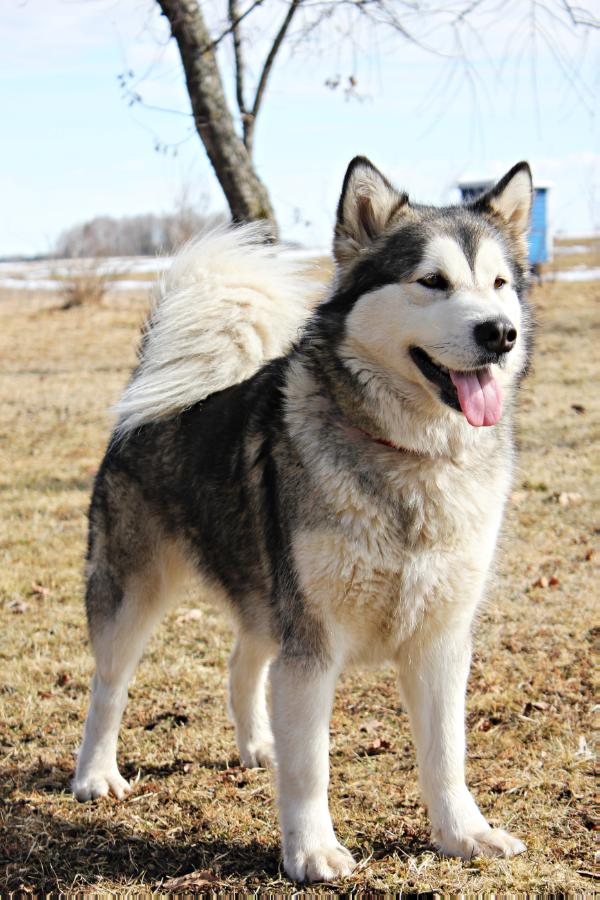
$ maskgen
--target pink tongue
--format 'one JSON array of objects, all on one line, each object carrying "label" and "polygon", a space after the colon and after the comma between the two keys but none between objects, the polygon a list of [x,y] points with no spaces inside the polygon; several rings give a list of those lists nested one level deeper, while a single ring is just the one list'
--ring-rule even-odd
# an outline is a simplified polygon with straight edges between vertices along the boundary
[{"label": "pink tongue", "polygon": [[497,424],[501,417],[503,403],[501,387],[487,367],[476,372],[470,373],[461,373],[450,370],[449,373],[452,381],[456,388],[461,408],[470,425],[475,426],[489,426]]}]

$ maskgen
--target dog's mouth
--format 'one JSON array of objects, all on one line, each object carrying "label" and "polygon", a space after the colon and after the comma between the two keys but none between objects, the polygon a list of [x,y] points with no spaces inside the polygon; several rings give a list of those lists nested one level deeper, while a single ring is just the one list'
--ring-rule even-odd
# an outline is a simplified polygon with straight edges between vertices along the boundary
[{"label": "dog's mouth", "polygon": [[450,407],[464,414],[470,424],[475,427],[495,425],[501,419],[503,403],[501,387],[491,370],[490,366],[483,366],[470,371],[462,372],[452,370],[436,362],[421,348],[412,346],[409,351],[413,361],[424,377],[439,389],[441,400]]}]

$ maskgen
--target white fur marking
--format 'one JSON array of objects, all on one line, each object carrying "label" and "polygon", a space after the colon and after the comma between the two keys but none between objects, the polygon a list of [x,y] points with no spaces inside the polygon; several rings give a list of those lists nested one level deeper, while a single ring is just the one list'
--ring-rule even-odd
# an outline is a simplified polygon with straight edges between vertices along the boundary
[{"label": "white fur marking", "polygon": [[436,236],[428,244],[421,262],[417,271],[417,278],[440,272],[445,275],[453,288],[459,287],[469,287],[473,285],[473,274],[463,251],[457,242],[449,236]]},{"label": "white fur marking", "polygon": [[476,285],[483,290],[492,289],[496,278],[501,277],[509,284],[511,279],[510,272],[507,262],[497,241],[490,239],[483,239],[480,243],[477,252],[474,265]]}]

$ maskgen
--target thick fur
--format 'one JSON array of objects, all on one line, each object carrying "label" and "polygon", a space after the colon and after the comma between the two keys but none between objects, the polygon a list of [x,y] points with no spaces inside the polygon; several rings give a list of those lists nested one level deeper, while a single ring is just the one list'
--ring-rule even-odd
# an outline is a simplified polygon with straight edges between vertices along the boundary
[{"label": "thick fur", "polygon": [[[73,786],[79,800],[129,791],[116,763],[117,736],[129,681],[150,632],[187,578],[193,575],[235,614],[240,630],[231,661],[230,702],[241,759],[246,765],[276,764],[285,870],[294,880],[336,880],[353,870],[353,857],[337,842],[328,809],[328,727],[337,676],[346,665],[392,661],[397,667],[400,692],[410,718],[434,844],[447,854],[508,856],[525,850],[519,839],[489,826],[464,782],[464,702],[470,655],[470,630],[492,560],[513,465],[511,422],[517,389],[530,357],[530,330],[523,245],[531,203],[531,178],[527,164],[519,164],[487,195],[468,207],[435,208],[413,205],[366,160],[358,157],[348,169],[338,209],[334,245],[337,267],[333,291],[310,316],[300,299],[310,286],[269,251],[248,242],[256,233],[244,229],[210,238],[190,248],[177,263],[159,299],[143,341],[140,364],[118,407],[120,419],[97,477],[91,505],[86,604],[96,667],[91,704]],[[504,415],[492,428],[469,426],[446,372],[480,372],[490,370],[504,394]],[[517,336],[502,352],[483,348],[476,328],[492,321],[506,322]]]},{"label": "thick fur", "polygon": [[276,256],[265,242],[269,232],[259,223],[234,229],[217,229],[189,244],[179,255],[157,290],[154,305],[143,336],[139,365],[116,409],[118,420],[116,433],[121,436],[144,423],[157,420],[187,408],[210,395],[250,377],[267,361],[285,353],[296,338],[308,315],[307,297],[308,287],[300,266],[292,260]]}]

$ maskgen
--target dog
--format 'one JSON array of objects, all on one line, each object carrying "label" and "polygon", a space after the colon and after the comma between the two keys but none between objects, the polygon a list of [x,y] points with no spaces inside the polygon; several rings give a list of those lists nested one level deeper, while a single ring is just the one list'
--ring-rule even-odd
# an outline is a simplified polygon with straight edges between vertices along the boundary
[{"label": "dog", "polygon": [[447,855],[508,857],[526,850],[520,839],[487,823],[465,783],[464,711],[472,623],[488,577],[513,470],[512,422],[518,389],[530,359],[533,321],[527,303],[527,234],[532,202],[532,180],[528,163],[518,163],[492,189],[467,205],[439,208],[411,203],[365,157],[356,157],[347,170],[339,202],[334,237],[335,272],[331,291],[312,311],[304,299],[313,289],[298,265],[265,243],[261,226],[249,225],[209,234],[182,252],[163,284],[142,337],[139,363],[117,407],[118,421],[96,479],[90,508],[86,600],[90,639],[96,662],[91,701],[72,789],[79,800],[129,792],[116,761],[117,738],[129,682],[150,633],[191,575],[233,612],[239,630],[230,663],[230,703],[241,761],[246,766],[275,765],[284,869],[294,881],[334,881],[350,874],[356,863],[337,839],[328,808],[328,731],[336,681],[344,666],[389,662],[396,665],[401,700],[409,716],[434,846]]}]

